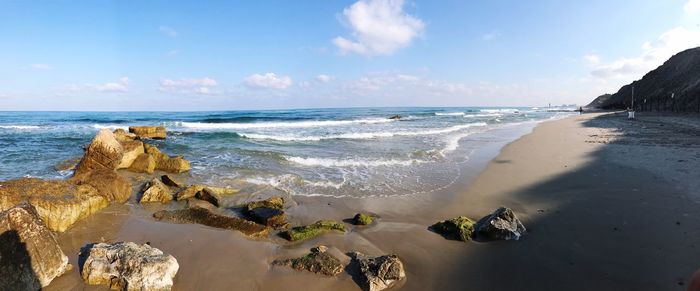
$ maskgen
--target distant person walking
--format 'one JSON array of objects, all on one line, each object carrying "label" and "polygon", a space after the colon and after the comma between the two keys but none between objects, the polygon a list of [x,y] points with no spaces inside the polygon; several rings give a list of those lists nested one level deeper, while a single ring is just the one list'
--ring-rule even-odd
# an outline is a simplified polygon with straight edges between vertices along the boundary
[{"label": "distant person walking", "polygon": [[578,110],[581,115],[583,111],[583,110],[582,106],[581,108],[580,106]]},{"label": "distant person walking", "polygon": [[635,117],[635,112],[630,108],[627,109],[628,115],[628,119],[634,119]]}]

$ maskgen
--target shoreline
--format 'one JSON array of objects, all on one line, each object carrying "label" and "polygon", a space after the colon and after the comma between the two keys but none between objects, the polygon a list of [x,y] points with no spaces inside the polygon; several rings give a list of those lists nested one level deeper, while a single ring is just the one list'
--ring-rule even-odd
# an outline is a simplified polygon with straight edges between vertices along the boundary
[{"label": "shoreline", "polygon": [[[604,156],[608,143],[590,142],[592,125],[582,125],[608,113],[595,113],[539,123],[528,133],[502,147],[487,147],[474,153],[474,159],[492,157],[483,161],[484,169],[470,177],[464,177],[439,195],[433,194],[413,201],[402,199],[337,199],[313,197],[294,197],[298,204],[288,212],[292,224],[307,223],[319,218],[348,218],[357,211],[386,210],[374,227],[353,227],[345,234],[327,234],[298,244],[280,244],[275,240],[252,240],[239,233],[196,225],[153,221],[150,215],[153,211],[174,206],[149,205],[141,207],[132,200],[125,205],[113,205],[76,224],[72,229],[59,235],[59,242],[73,264],[77,266],[76,250],[87,243],[101,240],[147,242],[176,257],[181,267],[172,290],[236,288],[250,290],[273,290],[283,288],[291,290],[359,290],[348,273],[331,278],[269,265],[275,259],[300,256],[316,245],[323,244],[345,264],[350,259],[342,255],[354,249],[371,254],[397,253],[405,264],[407,277],[400,290],[458,289],[491,290],[525,289],[556,290],[681,289],[698,264],[693,261],[700,253],[695,247],[700,231],[692,227],[692,221],[700,216],[684,187],[674,187],[651,171],[627,167]],[[428,226],[440,220],[462,215],[477,219],[502,205],[513,209],[529,230],[520,241],[490,242],[486,243],[450,241],[428,230]],[[93,290],[101,287],[84,285],[76,269],[56,279],[46,290],[80,289]],[[624,174],[624,180],[610,176]],[[668,194],[657,197],[657,191]]]}]

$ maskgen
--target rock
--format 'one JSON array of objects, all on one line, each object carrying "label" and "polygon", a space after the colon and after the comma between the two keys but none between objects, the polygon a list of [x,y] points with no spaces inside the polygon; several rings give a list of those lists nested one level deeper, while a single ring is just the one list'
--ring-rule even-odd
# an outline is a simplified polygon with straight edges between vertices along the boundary
[{"label": "rock", "polygon": [[272,262],[273,265],[290,267],[297,270],[305,270],[310,272],[327,276],[334,276],[344,271],[344,267],[340,260],[325,252],[327,248],[324,246],[320,246],[317,248],[313,248],[311,252],[303,257],[288,259],[276,260]]},{"label": "rock", "polygon": [[173,195],[169,188],[164,184],[157,178],[153,178],[152,180],[145,185],[143,194],[140,200],[140,203],[157,202],[166,203],[172,201]]},{"label": "rock", "polygon": [[334,230],[344,232],[346,227],[342,224],[333,220],[319,220],[313,224],[304,226],[295,227],[281,234],[289,241],[298,241],[305,240],[309,239],[326,232]]},{"label": "rock", "polygon": [[161,177],[161,181],[166,185],[178,188],[181,188],[185,186],[179,181],[170,175],[162,175]]},{"label": "rock", "polygon": [[89,245],[81,249],[80,257],[83,261],[80,273],[84,281],[90,285],[108,285],[110,289],[131,290],[170,290],[173,284],[173,280],[179,268],[179,264],[174,257],[146,244],[141,245],[131,242],[118,242],[113,244],[100,243]]},{"label": "rock", "polygon": [[280,209],[263,207],[258,207],[246,213],[252,220],[263,225],[271,227],[283,227],[287,225],[286,220],[286,216],[284,211]]},{"label": "rock", "polygon": [[9,209],[25,201],[34,206],[39,216],[52,231],[63,232],[76,222],[100,210],[108,205],[108,200],[99,193],[97,189],[89,185],[76,185],[63,180],[43,180],[35,178],[22,178],[18,179],[0,182],[0,211]]},{"label": "rock", "polygon": [[249,212],[257,208],[262,208],[260,207],[275,209],[282,209],[284,205],[285,201],[282,197],[273,197],[264,200],[256,201],[248,203],[245,205],[245,209],[248,213]]},{"label": "rock", "polygon": [[524,226],[511,209],[504,207],[500,207],[491,214],[484,217],[477,222],[475,228],[476,236],[482,238],[500,240],[518,240],[522,234],[523,235],[526,230]]},{"label": "rock", "polygon": [[197,193],[203,191],[203,189],[208,188],[212,192],[218,195],[218,196],[229,195],[233,194],[238,193],[239,190],[235,189],[208,186],[199,184],[195,184],[190,186],[176,194],[176,200],[179,201],[195,197]]},{"label": "rock", "polygon": [[401,116],[397,114],[398,115],[394,115],[390,117],[388,118],[392,120],[397,120],[401,119]]},{"label": "rock", "polygon": [[127,170],[132,172],[141,173],[149,173],[149,174],[154,172],[156,167],[156,162],[153,156],[144,153],[137,156],[130,166]]},{"label": "rock", "polygon": [[352,221],[353,221],[353,224],[358,225],[369,225],[373,223],[374,219],[373,217],[367,214],[361,213],[357,213],[354,217]]},{"label": "rock", "polygon": [[166,131],[165,127],[161,126],[129,126],[129,132],[133,133],[140,138],[162,139],[166,139]]},{"label": "rock", "polygon": [[113,130],[113,133],[116,139],[120,142],[132,141],[138,138],[134,133],[130,133],[121,128],[120,128]]},{"label": "rock", "polygon": [[181,156],[171,157],[161,152],[156,147],[151,145],[145,144],[144,147],[146,152],[154,158],[156,164],[155,169],[160,170],[165,172],[176,173],[180,173],[185,172],[190,170],[190,163]]},{"label": "rock", "polygon": [[78,158],[74,158],[67,160],[63,161],[55,165],[54,168],[57,171],[65,171],[74,170],[77,166],[81,159],[81,157],[76,157]]},{"label": "rock", "polygon": [[72,268],[68,262],[68,258],[62,251],[54,235],[39,217],[34,207],[27,203],[23,203],[0,213],[0,290],[38,290],[48,285],[54,279]]},{"label": "rock", "polygon": [[257,238],[266,237],[269,233],[269,229],[266,227],[261,225],[241,218],[216,214],[204,208],[195,206],[190,208],[178,210],[170,211],[165,210],[154,213],[153,217],[160,220],[172,221],[178,223],[195,223],[218,228],[234,230],[239,231],[248,236]]},{"label": "rock", "polygon": [[462,216],[442,221],[435,224],[430,227],[430,229],[446,238],[451,239],[465,241],[471,241],[474,234],[474,226],[475,222],[467,217]]},{"label": "rock", "polygon": [[363,290],[372,291],[384,290],[394,286],[406,277],[403,265],[397,255],[393,254],[376,257],[368,256],[358,252],[353,252],[349,254],[354,262],[359,268],[360,278],[360,286]]},{"label": "rock", "polygon": [[95,170],[115,170],[121,162],[123,155],[123,149],[120,143],[116,139],[113,133],[106,129],[102,129],[95,136],[86,150],[80,162],[76,168],[76,175],[83,174]]},{"label": "rock", "polygon": [[221,198],[216,192],[210,189],[205,187],[200,191],[196,192],[195,197],[195,198],[206,201],[217,207],[219,207]]},{"label": "rock", "polygon": [[112,201],[122,203],[126,202],[131,195],[132,191],[132,186],[126,179],[120,176],[113,170],[98,169],[74,175],[70,180],[79,185],[89,185],[97,189],[99,193],[109,201]]},{"label": "rock", "polygon": [[117,167],[117,169],[124,169],[129,168],[132,164],[140,155],[145,153],[143,143],[140,141],[133,140],[131,141],[119,141],[123,149],[123,156],[120,163]]}]

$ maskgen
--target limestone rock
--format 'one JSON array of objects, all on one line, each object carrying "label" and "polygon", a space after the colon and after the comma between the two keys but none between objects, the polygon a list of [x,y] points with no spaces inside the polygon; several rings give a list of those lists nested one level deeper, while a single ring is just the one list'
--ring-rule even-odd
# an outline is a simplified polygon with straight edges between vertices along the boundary
[{"label": "limestone rock", "polygon": [[524,233],[526,229],[510,208],[500,207],[491,214],[484,217],[477,222],[475,227],[476,235],[480,238],[502,240],[518,240]]},{"label": "limestone rock", "polygon": [[206,187],[199,191],[195,194],[195,198],[206,201],[217,207],[218,207],[222,204],[220,204],[221,198],[216,192]]},{"label": "limestone rock", "polygon": [[349,254],[354,262],[358,266],[361,279],[360,287],[364,290],[373,291],[385,290],[394,286],[406,277],[403,265],[397,255],[393,254],[376,257],[368,256],[358,252],[353,252]]},{"label": "limestone rock", "polygon": [[55,165],[54,168],[57,171],[62,171],[75,170],[77,166],[81,159],[81,157],[77,157],[79,158],[74,158],[63,161]]},{"label": "limestone rock", "polygon": [[131,242],[120,242],[112,244],[101,243],[88,245],[82,249],[80,256],[84,260],[81,270],[81,276],[86,283],[92,285],[108,285],[111,289],[130,290],[170,290],[173,284],[173,280],[179,268],[178,262],[173,256],[164,253],[160,250],[147,244],[141,245]]},{"label": "limestone rock", "polygon": [[123,156],[120,163],[117,168],[120,169],[124,169],[129,168],[139,155],[144,154],[144,147],[142,141],[131,140],[133,141],[119,141],[123,149]]},{"label": "limestone rock", "polygon": [[154,158],[156,164],[155,169],[171,173],[180,173],[185,172],[190,170],[190,166],[189,161],[185,160],[182,156],[171,157],[161,152],[156,147],[151,145],[145,144],[144,147],[146,152]]},{"label": "limestone rock", "polygon": [[185,185],[178,180],[170,175],[162,175],[161,178],[161,180],[165,185],[174,187],[179,188],[185,187],[183,186]]},{"label": "limestone rock", "polygon": [[313,224],[304,226],[295,227],[281,234],[290,241],[297,241],[306,240],[314,237],[326,232],[331,231],[338,231],[345,232],[345,226],[342,224],[333,220],[319,220]]},{"label": "limestone rock", "polygon": [[289,259],[276,260],[272,262],[273,265],[290,267],[297,270],[303,270],[318,274],[321,274],[327,276],[334,276],[344,271],[344,267],[340,260],[326,252],[326,246],[320,246],[312,249],[310,253],[302,257]]},{"label": "limestone rock", "polygon": [[82,159],[76,168],[76,175],[81,174],[95,170],[115,170],[121,162],[123,155],[123,149],[120,143],[116,139],[113,133],[106,129],[102,129],[95,136],[86,150]]},{"label": "limestone rock", "polygon": [[120,128],[113,130],[113,133],[116,139],[120,142],[132,141],[138,138],[134,133],[130,133],[121,128]]},{"label": "limestone rock", "polygon": [[140,203],[157,202],[166,203],[172,201],[173,194],[168,187],[164,184],[157,178],[153,178],[152,180],[145,185],[143,194],[140,200]]},{"label": "limestone rock", "polygon": [[124,178],[118,175],[114,170],[98,169],[94,169],[94,170],[77,174],[70,179],[73,182],[79,185],[89,185],[97,189],[99,193],[109,201],[112,201],[122,203],[126,202],[131,195],[132,191],[131,184]]},{"label": "limestone rock", "polygon": [[471,241],[473,237],[474,233],[474,228],[475,222],[467,217],[462,216],[442,221],[435,224],[430,227],[430,229],[437,233],[442,235],[447,238],[450,239],[465,241]]},{"label": "limestone rock", "polygon": [[141,173],[149,173],[149,174],[154,172],[156,167],[156,161],[151,155],[143,153],[143,154],[138,155],[127,170],[132,172]]},{"label": "limestone rock", "polygon": [[353,218],[352,222],[356,225],[369,225],[373,223],[374,219],[373,217],[367,214],[363,213],[357,213]]},{"label": "limestone rock", "polygon": [[269,229],[266,227],[247,220],[236,217],[222,215],[214,213],[207,209],[195,206],[190,208],[171,211],[164,210],[154,213],[153,217],[160,220],[172,221],[178,223],[195,223],[213,227],[240,231],[244,234],[251,237],[266,237],[269,233]]},{"label": "limestone rock", "polygon": [[239,190],[235,189],[208,186],[206,185],[196,184],[188,187],[181,191],[176,194],[176,200],[179,201],[195,197],[197,193],[202,191],[206,188],[219,196],[228,195],[234,194],[239,192]]},{"label": "limestone rock", "polygon": [[59,232],[64,231],[77,221],[87,217],[108,205],[108,200],[99,193],[97,189],[89,185],[76,185],[63,180],[43,180],[35,178],[22,178],[18,179],[0,182],[0,211],[9,209],[20,203],[25,201],[34,206],[39,216],[51,230]]},{"label": "limestone rock", "polygon": [[140,138],[162,139],[166,139],[166,131],[165,127],[161,126],[129,126],[129,132],[133,133]]},{"label": "limestone rock", "polygon": [[0,213],[0,290],[38,290],[48,285],[56,277],[71,269],[68,258],[62,251],[54,235],[39,217],[33,206],[27,203],[23,203]]}]

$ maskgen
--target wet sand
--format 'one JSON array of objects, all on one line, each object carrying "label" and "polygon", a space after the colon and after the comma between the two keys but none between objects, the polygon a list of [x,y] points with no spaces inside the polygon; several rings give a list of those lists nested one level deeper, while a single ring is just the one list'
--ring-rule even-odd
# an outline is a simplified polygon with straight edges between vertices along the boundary
[{"label": "wet sand", "polygon": [[[289,244],[280,239],[252,240],[237,232],[198,226],[154,221],[150,214],[159,209],[179,206],[139,205],[134,198],[126,205],[113,205],[77,224],[59,237],[62,248],[76,267],[78,250],[87,243],[122,241],[146,242],[176,257],[180,265],[173,290],[360,290],[349,274],[343,273],[333,278],[268,265],[274,259],[303,255],[312,246],[323,244],[345,262],[350,259],[342,254],[354,250],[375,255],[397,253],[405,263],[407,279],[401,287],[407,290],[683,290],[687,278],[700,264],[700,251],[697,246],[700,235],[698,200],[700,195],[689,179],[699,176],[700,152],[696,120],[671,122],[661,117],[644,122],[642,118],[631,126],[619,115],[586,114],[561,120],[541,123],[534,131],[501,149],[508,139],[488,141],[474,151],[459,180],[445,189],[424,195],[394,198],[344,199],[293,196],[294,204],[287,212],[293,226],[323,218],[346,219],[362,210],[382,216],[377,224],[369,227],[350,227],[346,234],[327,234],[299,244]],[[438,220],[464,215],[477,219],[501,205],[513,208],[529,230],[521,241],[481,243],[450,241],[426,229]],[[99,290],[104,287],[83,285],[77,266],[72,272],[54,280],[47,290]],[[657,131],[687,142],[680,148],[662,138],[652,146],[642,137],[653,131],[634,126],[653,126]],[[503,136],[523,134],[529,127],[507,129]],[[658,162],[633,163],[634,158],[641,154]],[[665,172],[681,170],[673,176]]]}]

